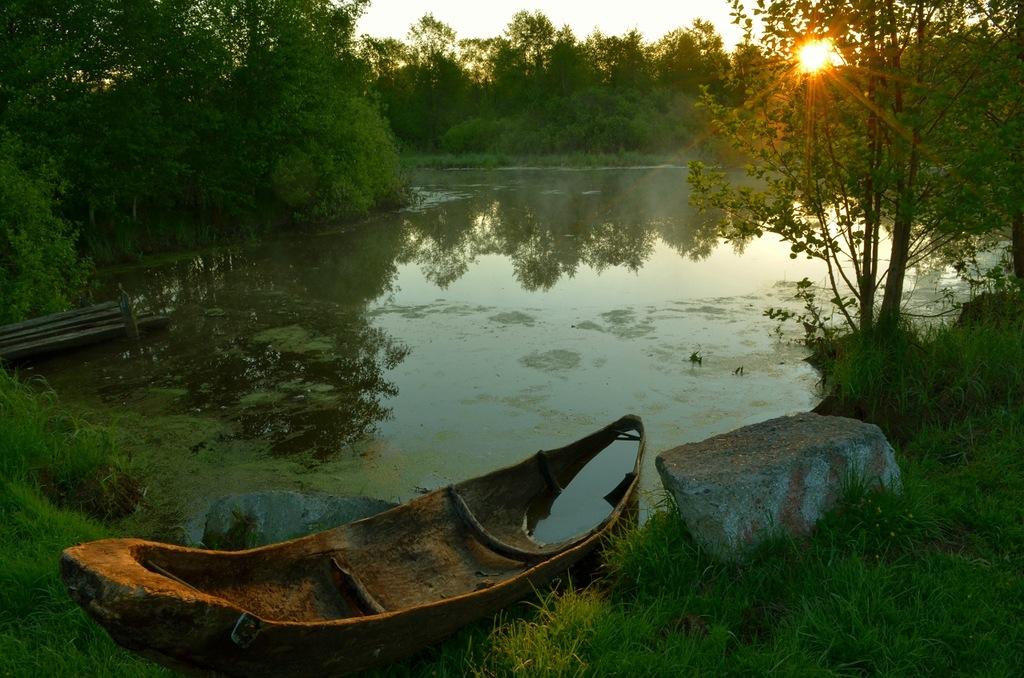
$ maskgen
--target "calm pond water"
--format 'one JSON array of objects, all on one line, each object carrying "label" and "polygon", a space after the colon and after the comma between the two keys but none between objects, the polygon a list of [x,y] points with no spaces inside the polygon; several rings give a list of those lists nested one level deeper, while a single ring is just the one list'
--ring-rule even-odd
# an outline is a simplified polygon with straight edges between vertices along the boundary
[{"label": "calm pond water", "polygon": [[[814,407],[816,374],[803,360],[803,349],[772,337],[773,322],[761,316],[767,306],[791,305],[795,280],[822,277],[817,262],[790,259],[787,247],[766,237],[741,252],[717,243],[688,205],[684,168],[418,172],[411,178],[419,200],[414,206],[349,228],[190,255],[105,273],[101,298],[112,297],[118,283],[140,298],[142,306],[173,315],[170,331],[147,336],[141,344],[106,344],[36,365],[64,399],[115,414],[126,445],[150,484],[148,510],[168,521],[225,492],[294,488],[401,499],[517,461],[539,449],[559,447],[630,412],[643,416],[650,442],[641,485],[648,490],[659,487],[653,457],[664,449],[769,418]],[[690,363],[693,352],[702,354],[703,364]],[[622,479],[617,470],[607,489]]]}]

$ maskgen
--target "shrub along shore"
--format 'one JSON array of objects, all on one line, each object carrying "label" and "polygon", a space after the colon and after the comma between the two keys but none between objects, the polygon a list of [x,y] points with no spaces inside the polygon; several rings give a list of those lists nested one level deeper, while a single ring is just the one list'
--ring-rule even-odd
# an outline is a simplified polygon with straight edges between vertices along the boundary
[{"label": "shrub along shore", "polygon": [[[1024,670],[1024,583],[1024,506],[1024,327],[1020,321],[985,318],[967,324],[901,332],[885,339],[848,336],[834,344],[824,366],[834,411],[858,414],[881,425],[896,448],[906,488],[901,496],[850,494],[809,539],[771,542],[745,564],[722,565],[697,549],[669,505],[663,504],[644,525],[625,530],[608,543],[600,576],[583,589],[566,581],[536,601],[519,604],[399,666],[380,671],[384,675],[575,675],[705,673],[944,673],[960,670],[988,675],[1020,675]],[[4,373],[0,378],[0,634],[0,675],[156,675],[165,671],[120,649],[69,600],[57,575],[58,553],[71,543],[118,533],[116,518],[136,494],[109,430],[68,417],[50,392]]]}]

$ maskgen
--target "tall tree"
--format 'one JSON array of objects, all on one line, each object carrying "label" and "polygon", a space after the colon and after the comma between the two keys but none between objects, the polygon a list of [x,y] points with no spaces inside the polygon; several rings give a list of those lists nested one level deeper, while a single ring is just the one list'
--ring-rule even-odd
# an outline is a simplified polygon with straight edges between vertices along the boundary
[{"label": "tall tree", "polygon": [[455,31],[448,25],[438,20],[431,14],[427,14],[411,27],[408,34],[409,40],[411,112],[416,119],[409,121],[415,136],[421,145],[431,145],[450,126],[453,119],[458,115],[469,82],[457,58],[457,41]]},{"label": "tall tree", "polygon": [[730,64],[722,40],[710,22],[697,19],[690,28],[675,29],[664,35],[653,47],[653,57],[656,77],[659,82],[675,90],[694,95],[699,94],[701,86],[708,86],[715,94],[720,94]]},{"label": "tall tree", "polygon": [[623,89],[641,90],[649,87],[653,77],[649,55],[649,48],[639,31],[633,29],[621,36],[607,36],[596,30],[587,40],[587,48],[603,82],[614,88]]},{"label": "tall tree", "polygon": [[[959,219],[948,196],[961,190],[963,181],[950,150],[962,143],[944,124],[979,72],[954,47],[953,37],[966,29],[968,19],[962,3],[949,0],[845,0],[841,2],[773,3],[762,10],[763,33],[758,46],[767,58],[742,108],[734,109],[708,102],[721,128],[752,161],[748,171],[761,187],[729,182],[723,172],[710,172],[698,162],[690,167],[697,202],[726,210],[721,226],[727,237],[740,238],[771,231],[790,242],[794,257],[805,255],[825,261],[836,308],[851,326],[870,331],[878,320],[889,326],[899,318],[908,269],[963,232],[952,226]],[[800,51],[814,39],[816,54]],[[741,3],[734,3],[738,17],[745,17]],[[882,301],[877,305],[877,296],[884,283]]]},{"label": "tall tree", "polygon": [[496,45],[492,66],[496,101],[506,110],[527,109],[535,106],[548,94],[544,89],[544,81],[550,62],[551,54],[555,44],[556,30],[549,18],[540,12],[520,11],[514,15]]},{"label": "tall tree", "polygon": [[550,52],[545,88],[548,92],[556,96],[567,97],[593,84],[594,78],[594,70],[588,62],[584,50],[569,26],[563,26],[555,35]]},{"label": "tall tree", "polygon": [[983,195],[993,222],[1009,231],[1011,242],[1011,267],[1016,278],[1024,278],[1024,0],[974,0],[969,4],[975,18],[963,41],[981,63],[985,64],[980,81],[969,93],[964,115],[972,116],[972,143],[962,151],[975,155],[976,160],[970,174],[975,180],[974,193]]}]

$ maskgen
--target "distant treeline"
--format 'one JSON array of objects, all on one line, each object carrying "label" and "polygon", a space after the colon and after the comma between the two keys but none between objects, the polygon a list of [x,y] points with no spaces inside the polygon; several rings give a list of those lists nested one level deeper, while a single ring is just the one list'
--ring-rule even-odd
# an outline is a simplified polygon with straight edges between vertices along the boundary
[{"label": "distant treeline", "polygon": [[0,321],[60,306],[80,278],[75,246],[100,255],[186,243],[196,224],[213,233],[248,225],[362,214],[399,191],[397,154],[393,136],[375,104],[367,95],[367,70],[356,54],[353,30],[365,0],[45,0],[4,0],[0,10]]},{"label": "distant treeline", "polygon": [[542,12],[517,12],[501,36],[484,39],[458,39],[452,28],[428,14],[411,27],[407,41],[363,37],[359,50],[372,71],[373,86],[395,133],[408,148],[420,151],[528,153],[603,152],[635,151],[681,153],[706,141],[705,125],[694,103],[703,88],[726,100],[740,100],[744,70],[754,66],[758,53],[751,48],[728,53],[711,23],[697,19],[690,27],[670,31],[655,43],[647,42],[636,29],[617,37],[596,32],[580,40],[568,26],[558,28]]}]

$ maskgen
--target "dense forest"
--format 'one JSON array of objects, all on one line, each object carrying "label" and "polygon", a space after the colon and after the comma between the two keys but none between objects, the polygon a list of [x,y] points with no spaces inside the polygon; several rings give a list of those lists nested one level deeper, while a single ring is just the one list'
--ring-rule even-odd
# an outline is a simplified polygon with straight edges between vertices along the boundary
[{"label": "dense forest", "polygon": [[758,51],[750,46],[727,55],[720,36],[709,22],[696,20],[691,27],[672,30],[651,44],[636,29],[617,37],[596,32],[580,40],[567,25],[558,29],[543,13],[522,11],[515,14],[500,37],[458,39],[452,28],[428,14],[411,27],[407,41],[363,37],[359,51],[371,68],[373,87],[396,134],[407,147],[426,151],[530,153],[603,152],[637,151],[677,153],[706,141],[702,116],[694,105],[703,90],[726,100],[738,101],[742,95],[743,72],[755,67]]},{"label": "dense forest", "polygon": [[240,3],[217,0],[105,0],[12,1],[0,8],[0,141],[0,293],[0,322],[54,309],[69,302],[83,278],[77,252],[99,255],[179,244],[197,230],[228,231],[244,226],[357,215],[396,197],[399,190],[397,150],[387,124],[366,92],[365,70],[355,53],[354,23],[364,3],[297,0]]}]

